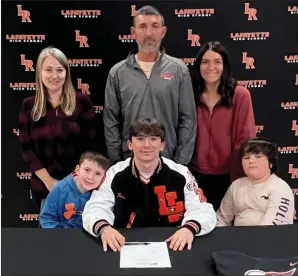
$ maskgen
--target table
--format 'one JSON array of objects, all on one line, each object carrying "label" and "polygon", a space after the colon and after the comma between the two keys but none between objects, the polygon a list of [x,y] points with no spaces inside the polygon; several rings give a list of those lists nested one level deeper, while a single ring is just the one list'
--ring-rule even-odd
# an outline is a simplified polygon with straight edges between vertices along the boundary
[{"label": "table", "polygon": [[[220,250],[232,250],[258,257],[287,258],[298,254],[298,224],[293,225],[252,227],[225,227],[217,228],[208,235],[196,238],[191,251],[175,252],[169,249],[172,268],[146,269],[120,269],[120,252],[104,252],[101,245],[101,241],[96,239],[81,229],[64,229],[2,228],[2,275],[59,276],[123,275],[205,275],[214,275],[210,263],[210,257],[212,252]],[[118,230],[126,237],[126,241],[163,241],[173,233],[177,228],[133,228]]]}]

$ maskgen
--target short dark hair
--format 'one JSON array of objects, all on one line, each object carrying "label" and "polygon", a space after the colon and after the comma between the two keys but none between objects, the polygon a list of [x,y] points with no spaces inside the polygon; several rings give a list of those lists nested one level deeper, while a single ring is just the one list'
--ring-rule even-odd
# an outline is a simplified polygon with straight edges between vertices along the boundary
[{"label": "short dark hair", "polygon": [[234,93],[235,93],[235,88],[237,84],[236,80],[231,76],[231,64],[229,58],[227,49],[220,42],[216,41],[212,41],[204,44],[200,49],[198,53],[193,67],[190,68],[190,71],[196,103],[198,106],[200,103],[200,97],[204,91],[205,87],[206,87],[204,78],[202,76],[200,70],[200,66],[204,55],[209,49],[217,53],[222,57],[223,63],[223,70],[218,89],[218,92],[222,99],[223,104],[228,106],[232,106]]},{"label": "short dark hair", "polygon": [[244,141],[246,142],[243,142],[240,148],[240,155],[242,159],[246,154],[259,154],[259,153],[263,154],[267,157],[269,162],[272,166],[271,171],[271,173],[276,173],[278,170],[278,150],[277,145],[268,139],[266,138],[261,137],[257,137]]},{"label": "short dark hair", "polygon": [[137,10],[134,17],[133,22],[135,22],[135,17],[139,15],[153,15],[160,16],[161,18],[162,26],[166,25],[165,24],[165,21],[163,15],[154,7],[150,5],[145,5],[147,6],[144,6]]},{"label": "short dark hair", "polygon": [[165,138],[165,127],[163,124],[152,118],[143,118],[138,120],[135,123],[130,126],[129,131],[129,140],[132,141],[132,137],[145,136],[155,136],[160,137],[163,142]]},{"label": "short dark hair", "polygon": [[97,152],[89,151],[85,151],[87,152],[82,153],[79,161],[79,165],[81,165],[85,160],[92,161],[96,162],[99,166],[101,166],[106,172],[110,166],[110,162],[106,157],[101,154]]}]

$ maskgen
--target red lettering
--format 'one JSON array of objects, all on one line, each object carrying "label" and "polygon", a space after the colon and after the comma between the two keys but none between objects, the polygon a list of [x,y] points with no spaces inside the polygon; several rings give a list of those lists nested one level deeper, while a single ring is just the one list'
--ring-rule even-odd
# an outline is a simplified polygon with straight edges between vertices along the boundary
[{"label": "red lettering", "polygon": [[196,34],[192,34],[192,29],[188,29],[188,36],[187,40],[190,40],[191,42],[191,46],[199,46],[201,45],[199,41],[200,40],[200,36]]},{"label": "red lettering", "polygon": [[28,10],[24,10],[22,9],[22,5],[17,5],[18,12],[18,16],[21,16],[22,18],[22,22],[30,22],[28,23],[32,22],[30,18],[30,12]]},{"label": "red lettering", "polygon": [[298,168],[294,168],[293,165],[294,164],[289,164],[289,169],[288,173],[291,174],[291,179],[293,179],[298,178]]},{"label": "red lettering", "polygon": [[80,35],[80,31],[78,30],[76,30],[75,33],[75,40],[80,43],[79,46],[79,47],[83,48],[84,47],[89,47],[88,42],[87,44],[88,39],[87,36]]},{"label": "red lettering", "polygon": [[84,94],[90,95],[91,93],[89,90],[89,85],[86,83],[82,83],[82,79],[77,79],[78,81],[78,89],[79,89],[83,90],[81,92]]},{"label": "red lettering", "polygon": [[245,3],[245,14],[248,15],[248,20],[257,20],[256,13],[257,15],[257,10],[255,8],[251,8],[249,7],[250,3]]},{"label": "red lettering", "polygon": [[288,6],[288,11],[294,13],[294,12],[298,12],[298,6],[292,6],[294,7]]},{"label": "red lettering", "polygon": [[163,186],[157,186],[154,188],[154,192],[157,196],[158,197],[159,209],[159,214],[162,216],[168,216],[168,221],[171,222],[176,222],[180,220],[181,220],[184,210],[184,205],[183,201],[176,201],[177,199],[177,193],[175,192],[166,192],[166,188],[163,184]]},{"label": "red lettering", "polygon": [[298,136],[298,129],[297,120],[292,120],[292,131],[295,131],[295,136]]},{"label": "red lettering", "polygon": [[245,63],[246,65],[246,67],[244,68],[249,69],[255,69],[254,62],[254,58],[250,57],[247,56],[247,52],[243,52],[243,56],[242,63]]},{"label": "red lettering", "polygon": [[136,12],[136,5],[131,5],[131,16],[135,16]]},{"label": "red lettering", "polygon": [[33,61],[31,60],[27,60],[25,59],[25,55],[23,54],[19,56],[21,56],[21,65],[24,65],[25,67],[25,71],[35,71],[33,67]]}]

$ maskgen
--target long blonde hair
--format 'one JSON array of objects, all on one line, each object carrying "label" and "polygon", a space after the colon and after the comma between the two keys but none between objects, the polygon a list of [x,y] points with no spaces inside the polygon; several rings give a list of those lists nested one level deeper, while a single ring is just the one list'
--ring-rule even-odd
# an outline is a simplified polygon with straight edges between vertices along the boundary
[{"label": "long blonde hair", "polygon": [[66,70],[66,76],[65,81],[63,86],[60,100],[60,104],[61,108],[66,115],[69,116],[74,112],[76,104],[76,100],[75,89],[72,83],[69,64],[67,58],[62,51],[51,46],[42,50],[39,55],[37,62],[36,69],[36,91],[35,102],[32,111],[32,117],[33,121],[38,121],[42,117],[46,115],[46,104],[47,92],[45,87],[42,81],[41,75],[42,65],[45,58],[50,55],[57,59]]}]

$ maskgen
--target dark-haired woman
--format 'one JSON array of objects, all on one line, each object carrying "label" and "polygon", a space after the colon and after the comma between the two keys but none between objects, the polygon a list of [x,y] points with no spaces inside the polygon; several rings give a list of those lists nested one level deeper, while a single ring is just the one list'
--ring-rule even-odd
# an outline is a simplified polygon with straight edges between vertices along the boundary
[{"label": "dark-haired woman", "polygon": [[217,210],[231,182],[240,177],[244,176],[239,155],[239,148],[243,141],[256,136],[255,122],[253,108],[250,93],[245,87],[238,85],[231,75],[230,64],[227,51],[221,43],[217,42],[209,42],[202,46],[196,59],[194,66],[191,70],[192,79],[196,102],[197,122],[197,134],[195,151],[190,166],[191,170],[200,186],[203,190],[209,203],[213,204],[215,210]]}]

